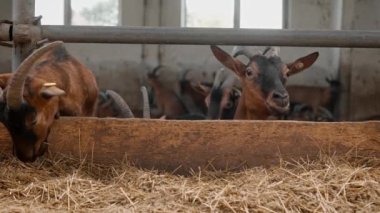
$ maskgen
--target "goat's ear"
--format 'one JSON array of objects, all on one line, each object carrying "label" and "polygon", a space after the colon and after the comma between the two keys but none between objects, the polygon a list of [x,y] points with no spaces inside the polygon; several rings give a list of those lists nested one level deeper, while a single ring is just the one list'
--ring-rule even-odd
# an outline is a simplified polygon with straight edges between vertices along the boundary
[{"label": "goat's ear", "polygon": [[13,74],[11,73],[3,73],[5,74],[0,74],[0,88],[4,89],[7,85],[9,80]]},{"label": "goat's ear", "polygon": [[65,91],[61,89],[56,86],[46,86],[42,87],[42,88],[39,93],[43,98],[48,99],[49,99],[55,96],[61,96],[66,94],[66,92]]},{"label": "goat's ear", "polygon": [[239,77],[244,77],[245,75],[245,65],[240,61],[234,58],[230,55],[224,51],[220,48],[216,46],[212,45],[211,48],[212,51],[217,60],[223,64],[225,66],[236,73]]},{"label": "goat's ear", "polygon": [[310,67],[317,59],[319,55],[319,54],[317,51],[306,56],[300,58],[291,63],[287,64],[287,66],[289,70],[287,74],[289,76],[293,75],[302,71]]},{"label": "goat's ear", "polygon": [[0,103],[3,102],[4,102],[4,92],[2,88],[0,86]]}]

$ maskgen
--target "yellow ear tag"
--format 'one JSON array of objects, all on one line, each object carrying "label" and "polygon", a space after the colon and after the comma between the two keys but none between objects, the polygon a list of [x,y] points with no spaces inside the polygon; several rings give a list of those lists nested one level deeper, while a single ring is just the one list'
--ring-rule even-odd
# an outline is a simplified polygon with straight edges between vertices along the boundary
[{"label": "yellow ear tag", "polygon": [[45,87],[49,87],[56,86],[56,83],[54,82],[50,82],[48,83],[44,83],[43,86]]}]

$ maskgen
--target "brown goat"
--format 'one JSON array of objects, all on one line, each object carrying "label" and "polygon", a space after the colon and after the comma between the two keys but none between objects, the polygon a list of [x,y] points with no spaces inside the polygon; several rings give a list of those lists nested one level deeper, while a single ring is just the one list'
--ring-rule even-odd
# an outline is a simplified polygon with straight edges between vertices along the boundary
[{"label": "brown goat", "polygon": [[1,121],[7,128],[10,133],[13,143],[13,150],[15,155],[22,161],[33,161],[45,152],[47,145],[46,140],[53,121],[61,115],[68,116],[93,116],[95,112],[98,90],[97,84],[94,76],[91,71],[73,57],[69,55],[63,46],[63,42],[56,41],[48,44],[38,49],[23,61],[15,73],[1,75],[2,83],[0,87],[5,90],[2,99],[0,102],[1,116]]},{"label": "brown goat", "polygon": [[301,71],[309,67],[315,62],[319,55],[318,51],[296,60],[292,63],[287,64],[283,63],[277,55],[266,56],[264,51],[264,54],[250,55],[248,65],[235,58],[216,46],[211,46],[211,50],[218,61],[231,70],[238,76],[242,85],[242,94],[240,98],[234,118],[235,119],[248,119],[252,120],[261,119],[266,119],[272,115],[286,114],[289,109],[289,96],[285,88],[285,85],[288,77]]},{"label": "brown goat", "polygon": [[149,73],[148,74],[148,80],[150,84],[154,91],[154,94],[156,99],[159,112],[158,111],[158,116],[162,116],[164,115],[169,118],[172,118],[183,115],[188,113],[188,111],[182,101],[174,91],[167,88],[158,80],[160,70],[166,68],[163,66],[158,66]]}]

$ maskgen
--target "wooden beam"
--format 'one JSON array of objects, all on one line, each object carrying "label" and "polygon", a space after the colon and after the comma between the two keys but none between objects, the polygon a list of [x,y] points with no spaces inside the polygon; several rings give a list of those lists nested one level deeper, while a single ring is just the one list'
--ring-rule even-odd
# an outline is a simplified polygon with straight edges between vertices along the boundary
[{"label": "wooden beam", "polygon": [[[290,160],[303,158],[316,159],[321,152],[332,155],[344,155],[351,151],[357,155],[372,156],[380,156],[380,122],[326,123],[283,121],[175,121],[130,119],[62,118],[54,124],[48,139],[49,143],[49,152],[53,154],[62,153],[72,155],[81,159],[85,158],[93,162],[106,164],[113,163],[123,160],[126,156],[129,161],[138,167],[183,173],[201,168],[224,169],[240,169],[246,167],[276,165],[281,159]],[[9,151],[9,137],[4,128],[0,128],[0,149]]]}]

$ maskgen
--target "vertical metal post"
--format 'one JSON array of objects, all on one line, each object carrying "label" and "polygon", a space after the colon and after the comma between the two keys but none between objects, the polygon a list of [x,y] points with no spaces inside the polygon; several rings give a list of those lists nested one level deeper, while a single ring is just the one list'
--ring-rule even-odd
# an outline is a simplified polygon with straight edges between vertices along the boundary
[{"label": "vertical metal post", "polygon": [[[338,116],[340,121],[351,120],[353,112],[352,109],[352,94],[353,76],[352,78],[353,72],[353,48],[345,48],[340,50],[339,71],[339,81],[342,83],[341,92],[339,103],[339,112]],[[342,1],[342,6],[341,4],[342,10],[341,19],[340,28],[343,30],[354,29],[353,22],[351,21],[355,19],[355,11],[356,1]]]},{"label": "vertical metal post", "polygon": [[71,25],[72,23],[72,15],[71,4],[71,0],[64,0],[64,25]]},{"label": "vertical metal post", "polygon": [[236,28],[240,28],[240,0],[235,0],[234,3],[234,24],[233,22],[234,26],[232,27]]},{"label": "vertical metal post", "polygon": [[[163,22],[163,0],[159,0],[159,22],[158,26],[161,27],[162,27],[164,23]],[[161,65],[162,64],[163,52],[163,47],[160,43],[158,46],[158,51],[157,55],[158,65]]]},{"label": "vertical metal post", "polygon": [[[30,24],[33,22],[35,10],[35,1],[33,0],[13,0],[12,3],[13,3],[12,8],[12,16],[14,24]],[[15,42],[14,47],[12,51],[12,70],[15,71],[24,58],[27,57],[27,51],[29,50],[31,43],[19,43]],[[13,33],[15,29],[16,28],[13,28]]]},{"label": "vertical metal post", "polygon": [[[143,8],[142,19],[142,23],[144,27],[147,26],[147,12],[148,0],[143,0]],[[143,44],[141,45],[142,49],[141,56],[143,62],[145,62],[145,60],[147,56],[147,48],[145,44]]]},{"label": "vertical metal post", "polygon": [[187,1],[185,0],[181,0],[181,9],[180,7],[181,11],[181,27],[187,27]]},{"label": "vertical metal post", "polygon": [[[333,30],[342,30],[343,7],[343,0],[334,0],[333,2],[332,0],[331,15],[331,25],[330,29]],[[341,55],[341,49],[339,48],[333,48],[331,49],[332,55],[332,60],[331,69],[334,73],[333,74],[333,79],[339,79],[340,77]],[[341,110],[340,110],[342,103],[342,98],[343,94],[337,102],[338,103],[333,112],[332,112],[335,118],[340,119]]]},{"label": "vertical metal post", "polygon": [[288,29],[289,27],[289,8],[290,10],[289,4],[289,0],[283,0],[283,13],[282,18],[283,16],[282,27],[284,29]]}]

